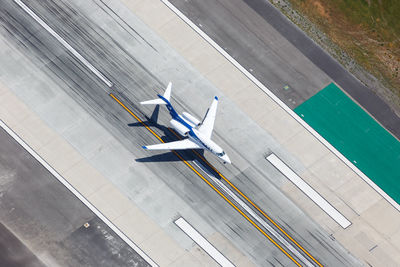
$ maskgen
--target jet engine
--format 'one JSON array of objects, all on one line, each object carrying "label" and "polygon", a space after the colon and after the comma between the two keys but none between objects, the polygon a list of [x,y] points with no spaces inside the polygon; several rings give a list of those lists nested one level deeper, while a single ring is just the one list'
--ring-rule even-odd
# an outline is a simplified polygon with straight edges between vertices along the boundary
[{"label": "jet engine", "polygon": [[177,121],[173,119],[170,122],[171,125],[180,135],[185,136],[186,136],[189,131],[189,129]]},{"label": "jet engine", "polygon": [[190,125],[191,123],[193,127],[195,127],[199,125],[200,125],[201,122],[198,119],[186,112],[183,112],[182,115],[183,119],[189,123]]}]

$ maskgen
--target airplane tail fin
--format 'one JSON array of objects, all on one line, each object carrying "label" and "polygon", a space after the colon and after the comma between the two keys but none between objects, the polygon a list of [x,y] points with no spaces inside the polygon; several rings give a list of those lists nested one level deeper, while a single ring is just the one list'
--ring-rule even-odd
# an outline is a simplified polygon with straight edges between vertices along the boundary
[{"label": "airplane tail fin", "polygon": [[141,102],[139,103],[143,105],[156,104],[168,104],[163,100],[166,99],[168,101],[170,101],[171,92],[172,84],[170,81],[163,96],[164,99],[160,98],[162,97],[152,100],[150,100]]}]

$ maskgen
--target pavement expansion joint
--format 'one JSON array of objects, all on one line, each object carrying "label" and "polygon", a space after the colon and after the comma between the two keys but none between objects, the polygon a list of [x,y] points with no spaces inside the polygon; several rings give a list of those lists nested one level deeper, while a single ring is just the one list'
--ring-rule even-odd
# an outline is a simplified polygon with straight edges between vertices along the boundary
[{"label": "pavement expansion joint", "polygon": [[[210,167],[227,183],[246,200],[253,207],[265,217],[280,232],[278,232],[266,222],[251,208],[225,185],[223,184],[221,179],[218,178],[209,172],[204,170],[204,165],[197,160],[193,161],[197,168],[196,168],[186,160],[176,151],[171,151],[189,168],[207,184],[260,232],[281,251],[294,263],[298,266],[302,266],[300,262],[301,262],[308,266],[313,266],[316,264],[321,267],[323,265],[317,260],[306,250],[299,244],[277,224],[268,216],[235,186],[226,178],[201,155],[194,151],[195,154],[205,163]],[[113,99],[161,142],[164,143],[164,140],[156,133],[128,107],[118,98],[112,93],[108,94]],[[211,182],[203,175],[199,172],[202,171],[211,179]],[[170,129],[179,139],[180,137],[176,132]],[[289,252],[282,246],[284,246],[291,252]],[[272,236],[271,236],[265,232],[269,232]],[[255,218],[256,222],[251,218]]]},{"label": "pavement expansion joint", "polygon": [[356,166],[354,162],[348,159],[337,149],[304,120],[302,118],[303,116],[299,115],[294,111],[250,72],[246,69],[233,57],[228,53],[226,48],[224,48],[219,45],[199,27],[180,11],[174,4],[167,0],[161,0],[165,5],[189,26],[200,36],[214,48],[233,65],[277,104],[312,135],[351,169],[384,198],[395,208],[400,211],[400,205],[390,196],[378,186],[362,171]]}]

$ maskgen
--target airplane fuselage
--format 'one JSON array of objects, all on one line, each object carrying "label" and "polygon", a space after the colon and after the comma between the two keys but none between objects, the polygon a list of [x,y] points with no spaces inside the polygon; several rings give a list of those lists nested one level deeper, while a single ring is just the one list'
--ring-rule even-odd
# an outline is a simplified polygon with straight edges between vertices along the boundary
[{"label": "airplane fuselage", "polygon": [[226,155],[222,148],[210,139],[203,136],[201,132],[194,128],[200,125],[200,121],[196,119],[191,115],[187,113],[183,113],[183,115],[179,115],[174,109],[168,100],[159,94],[158,96],[166,102],[166,106],[172,118],[170,123],[174,130],[184,137],[188,137],[192,141],[202,148],[207,150],[214,154],[225,162],[230,162],[229,158]]},{"label": "airplane fuselage", "polygon": [[[221,158],[221,157],[225,155],[223,149],[214,142],[211,140],[203,137],[201,133],[184,120],[181,115],[177,115],[180,117],[179,120],[175,119],[170,120],[171,125],[175,131],[179,133],[182,137],[187,137],[201,147],[209,151],[217,156]],[[184,123],[181,122],[183,121]]]}]

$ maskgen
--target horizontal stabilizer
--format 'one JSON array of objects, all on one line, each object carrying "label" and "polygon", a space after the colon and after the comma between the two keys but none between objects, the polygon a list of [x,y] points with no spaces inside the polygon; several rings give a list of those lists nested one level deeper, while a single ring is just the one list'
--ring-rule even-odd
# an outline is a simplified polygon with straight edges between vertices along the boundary
[{"label": "horizontal stabilizer", "polygon": [[165,92],[164,93],[163,97],[169,101],[170,101],[171,91],[172,86],[172,82],[169,82],[168,86],[167,87]]},{"label": "horizontal stabilizer", "polygon": [[[150,100],[141,102],[139,103],[143,105],[147,105],[154,104],[152,105],[162,104],[166,104],[166,103],[163,99],[159,98],[159,99]],[[163,97],[168,101],[170,101],[171,92],[172,84],[170,81],[164,93]]]}]

